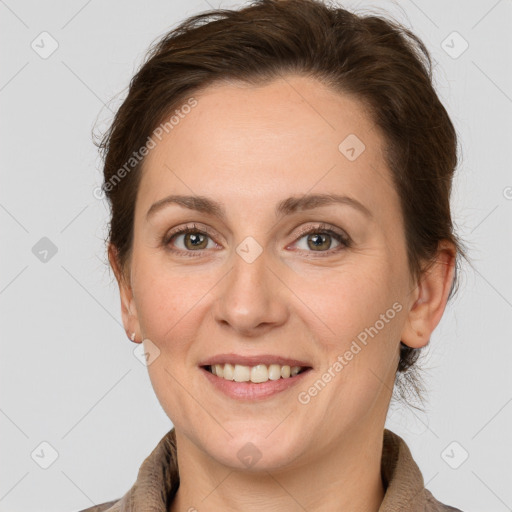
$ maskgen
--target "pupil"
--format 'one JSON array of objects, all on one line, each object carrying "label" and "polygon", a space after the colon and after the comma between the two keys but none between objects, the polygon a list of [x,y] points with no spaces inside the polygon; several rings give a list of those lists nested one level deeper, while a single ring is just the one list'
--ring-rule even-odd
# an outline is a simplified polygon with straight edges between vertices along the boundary
[{"label": "pupil", "polygon": [[314,246],[315,247],[319,247],[323,244],[325,244],[326,237],[324,236],[326,235],[319,234],[310,235],[317,240],[313,242]]},{"label": "pupil", "polygon": [[193,246],[197,246],[201,244],[201,239],[199,238],[203,235],[198,234],[190,233],[188,235],[189,240],[192,244]]}]

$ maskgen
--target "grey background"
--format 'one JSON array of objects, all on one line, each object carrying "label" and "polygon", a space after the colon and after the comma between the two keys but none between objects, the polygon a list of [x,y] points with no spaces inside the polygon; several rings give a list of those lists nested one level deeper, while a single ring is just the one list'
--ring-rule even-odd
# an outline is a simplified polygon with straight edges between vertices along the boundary
[{"label": "grey background", "polygon": [[[125,89],[150,43],[186,17],[209,8],[242,6],[243,2],[190,1],[106,2],[77,0],[48,2],[0,0],[0,122],[1,160],[0,223],[2,232],[0,286],[1,329],[0,394],[0,511],[72,511],[121,497],[135,481],[140,464],[172,425],[155,398],[145,367],[133,354],[135,346],[124,336],[117,285],[105,266],[106,204],[93,196],[93,189],[101,183],[101,161],[90,139],[93,125],[101,132],[124,96]],[[436,61],[436,87],[459,133],[462,156],[453,196],[454,217],[460,233],[468,245],[476,270],[464,265],[459,296],[450,303],[422,361],[429,396],[426,414],[393,405],[386,426],[406,439],[430,490],[440,500],[470,512],[512,511],[512,402],[510,321],[512,317],[512,180],[510,160],[512,98],[511,43],[512,1],[409,1],[399,2],[343,2],[344,6],[364,12],[377,6],[408,26],[424,40]],[[30,46],[43,30],[49,32],[60,46],[50,57],[43,59]],[[46,236],[58,250],[42,261],[36,256]],[[448,43],[457,54],[464,44],[451,33],[456,30],[470,46],[455,59],[442,47]],[[59,456],[46,470],[41,467],[52,453],[44,442],[50,443]],[[456,470],[449,466],[461,462],[465,450],[470,455]]]}]

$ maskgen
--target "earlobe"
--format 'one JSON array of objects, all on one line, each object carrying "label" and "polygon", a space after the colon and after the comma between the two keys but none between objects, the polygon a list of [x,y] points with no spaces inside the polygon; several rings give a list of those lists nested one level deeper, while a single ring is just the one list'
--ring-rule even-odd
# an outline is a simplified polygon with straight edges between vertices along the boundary
[{"label": "earlobe", "polygon": [[128,337],[133,341],[135,341],[135,332],[139,329],[137,313],[131,285],[125,277],[120,267],[116,248],[110,243],[108,251],[108,257],[119,287],[120,294],[122,321]]},{"label": "earlobe", "polygon": [[400,338],[404,344],[412,348],[421,348],[428,344],[433,331],[440,321],[445,309],[454,275],[456,250],[451,242],[443,241],[439,244],[438,252],[434,261],[422,275],[414,292],[415,300],[410,309]]}]

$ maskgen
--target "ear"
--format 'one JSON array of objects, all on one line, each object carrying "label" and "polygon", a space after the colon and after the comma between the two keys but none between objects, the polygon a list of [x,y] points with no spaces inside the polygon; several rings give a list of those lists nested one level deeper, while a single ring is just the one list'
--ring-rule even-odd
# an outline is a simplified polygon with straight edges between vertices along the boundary
[{"label": "ear", "polygon": [[[117,248],[113,245],[109,243],[108,252],[108,258],[117,280],[120,292],[122,320],[127,336],[130,340],[138,343],[142,342],[140,327],[132,289],[129,277],[125,275],[119,265],[118,253]],[[135,339],[131,340],[132,335],[135,331]]]},{"label": "ear", "polygon": [[407,319],[401,334],[401,341],[406,345],[412,348],[421,348],[429,343],[432,332],[438,324],[444,312],[453,280],[454,275],[456,251],[454,245],[446,239],[439,243],[438,251],[434,263],[422,275],[416,288],[413,293],[412,298],[413,303],[409,311]]}]

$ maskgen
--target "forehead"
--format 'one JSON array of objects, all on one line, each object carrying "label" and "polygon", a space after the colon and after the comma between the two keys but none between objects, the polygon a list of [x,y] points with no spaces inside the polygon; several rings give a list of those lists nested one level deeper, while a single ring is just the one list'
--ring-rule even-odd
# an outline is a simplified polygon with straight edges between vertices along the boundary
[{"label": "forehead", "polygon": [[215,196],[219,201],[228,203],[235,198],[245,201],[271,200],[272,204],[284,196],[304,194],[308,192],[328,192],[349,193],[365,203],[379,207],[379,195],[388,194],[391,186],[383,155],[383,140],[364,107],[357,99],[331,90],[314,79],[292,75],[261,86],[242,84],[215,84],[193,96],[198,103],[192,108],[185,109],[175,118],[178,122],[165,133],[146,157],[139,195],[146,208],[153,202],[175,191]]}]

